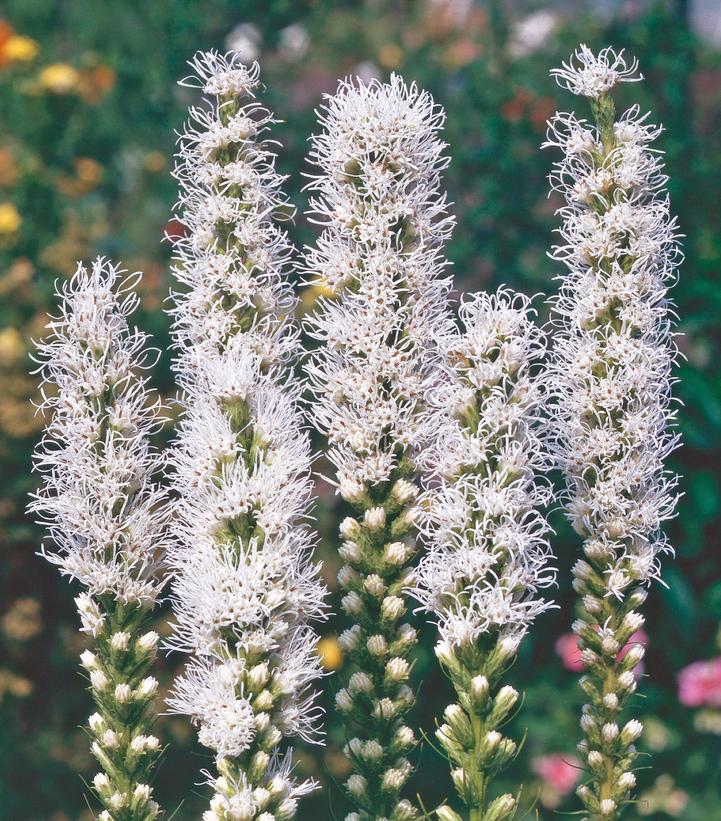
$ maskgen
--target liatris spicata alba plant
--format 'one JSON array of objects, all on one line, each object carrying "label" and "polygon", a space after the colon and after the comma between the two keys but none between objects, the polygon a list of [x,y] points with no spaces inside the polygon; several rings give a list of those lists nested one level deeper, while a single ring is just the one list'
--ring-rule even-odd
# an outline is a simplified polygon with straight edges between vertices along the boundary
[{"label": "liatris spicata alba plant", "polygon": [[412,769],[407,756],[416,739],[405,718],[414,701],[408,656],[416,642],[416,630],[407,622],[407,586],[412,584],[419,487],[415,453],[421,442],[423,395],[438,339],[450,326],[441,246],[452,230],[439,177],[447,163],[438,134],[445,115],[428,94],[394,75],[389,84],[346,80],[321,112],[322,133],[312,139],[311,161],[322,171],[310,184],[316,195],[311,202],[312,213],[324,228],[316,246],[305,253],[305,268],[309,281],[326,292],[307,327],[320,344],[309,360],[308,372],[315,399],[310,413],[329,440],[329,459],[336,468],[338,492],[358,513],[342,521],[340,554],[344,562],[338,577],[343,592],[342,607],[353,623],[339,638],[354,670],[335,700],[347,723],[346,753],[355,771],[345,784],[355,809],[346,821],[377,820],[405,821],[418,815],[411,801],[400,797]]},{"label": "liatris spicata alba plant", "polygon": [[306,524],[311,496],[310,447],[299,403],[300,387],[291,370],[300,342],[292,320],[296,301],[286,276],[291,248],[273,217],[290,213],[265,133],[274,119],[252,96],[259,83],[257,64],[246,68],[234,54],[198,53],[191,63],[196,75],[184,83],[203,89],[207,103],[190,111],[190,124],[181,137],[177,175],[181,189],[178,218],[187,232],[175,245],[175,274],[185,288],[175,295],[174,330],[178,352],[174,367],[182,394],[183,416],[171,457],[176,504],[170,559],[175,626],[169,646],[192,656],[167,702],[172,711],[190,716],[199,729],[199,740],[215,753],[219,777],[211,777],[214,795],[204,820],[283,821],[295,817],[297,800],[313,783],[297,783],[291,776],[291,755],[280,753],[283,738],[296,735],[317,741],[319,717],[311,685],[321,673],[311,621],[323,616],[325,591],[312,560],[313,538]]},{"label": "liatris spicata alba plant", "polygon": [[140,275],[123,278],[123,271],[99,257],[89,271],[80,264],[74,276],[58,288],[59,314],[48,323],[49,336],[39,344],[42,408],[53,412],[35,456],[35,466],[45,478],[29,507],[46,527],[58,552],[42,552],[65,575],[81,583],[85,590],[75,599],[84,631],[92,640],[92,647],[81,655],[97,710],[88,720],[93,753],[102,769],[92,782],[104,809],[99,816],[100,821],[151,821],[160,811],[151,797],[151,773],[161,747],[158,738],[151,733],[157,680],[150,675],[159,637],[148,625],[162,586],[159,564],[164,544],[166,499],[153,478],[160,465],[159,457],[151,448],[148,440],[158,425],[158,401],[152,401],[142,371],[152,365],[153,352],[146,347],[146,335],[128,326],[128,318],[139,302],[132,290]]},{"label": "liatris spicata alba plant", "polygon": [[591,777],[577,792],[592,819],[616,820],[631,799],[636,780],[633,769],[641,722],[621,718],[637,686],[634,671],[644,655],[643,645],[633,644],[624,655],[619,653],[645,621],[639,612],[649,583],[660,574],[660,555],[670,551],[660,526],[674,513],[676,479],[664,466],[664,460],[677,443],[670,406],[671,371],[675,356],[667,294],[681,256],[675,222],[670,213],[662,162],[652,143],[660,132],[635,105],[617,119],[611,92],[618,83],[640,80],[636,64],[607,48],[596,55],[583,45],[569,62],[552,73],[563,87],[590,100],[595,126],[570,114],[558,114],[551,122],[547,144],[561,149],[564,153],[551,175],[552,187],[563,195],[561,242],[552,255],[569,268],[553,306],[557,331],[550,374],[555,458],[567,482],[567,512],[574,529],[584,538],[584,558],[574,566],[574,586],[579,596],[580,618],[574,623],[586,671],[580,683],[589,701],[583,708],[581,753]]},{"label": "liatris spicata alba plant", "polygon": [[[448,707],[436,734],[452,766],[452,779],[471,821],[500,821],[514,816],[518,798],[508,793],[492,798],[489,794],[489,782],[517,753],[517,743],[500,732],[515,710],[520,694],[504,680],[520,642],[537,615],[550,606],[538,592],[554,582],[554,571],[549,565],[548,524],[539,509],[550,499],[549,485],[542,479],[549,459],[539,433],[542,402],[538,371],[545,348],[544,333],[535,325],[529,299],[503,288],[493,295],[482,293],[470,297],[460,308],[463,329],[442,339],[446,365],[437,384],[429,391],[427,416],[429,443],[423,457],[430,476],[429,488],[420,500],[424,509],[422,531],[429,548],[421,560],[414,595],[437,622],[440,637],[435,652],[459,699]],[[441,821],[462,821],[462,816],[447,805],[436,811]]]}]

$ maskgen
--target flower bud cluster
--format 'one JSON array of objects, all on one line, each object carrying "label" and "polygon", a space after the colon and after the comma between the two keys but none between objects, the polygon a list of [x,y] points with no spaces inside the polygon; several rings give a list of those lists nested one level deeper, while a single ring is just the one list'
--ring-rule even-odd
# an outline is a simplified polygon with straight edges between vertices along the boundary
[{"label": "flower bud cluster", "polygon": [[592,777],[578,792],[593,818],[616,819],[636,784],[631,768],[641,724],[633,720],[623,725],[619,717],[636,686],[633,670],[643,657],[643,645],[634,645],[625,655],[619,652],[644,621],[637,609],[646,598],[645,588],[659,573],[661,553],[670,551],[661,527],[674,512],[676,479],[664,466],[664,459],[676,445],[671,404],[672,367],[676,356],[666,289],[674,280],[681,255],[675,221],[671,216],[662,159],[651,144],[661,132],[634,106],[617,119],[611,91],[618,82],[637,81],[635,61],[629,65],[621,54],[606,48],[597,56],[584,47],[556,75],[562,85],[589,98],[596,125],[567,114],[557,114],[550,124],[547,144],[564,151],[550,176],[552,187],[563,196],[561,243],[552,255],[569,268],[553,306],[558,334],[549,373],[554,462],[567,478],[566,509],[572,525],[584,540],[584,557],[574,567],[574,587],[579,597],[581,618],[574,626],[587,670],[581,684],[588,698],[580,721],[585,738],[580,747]]},{"label": "flower bud cluster", "polygon": [[189,715],[198,727],[200,742],[215,752],[220,778],[211,779],[215,792],[208,818],[289,819],[306,785],[270,784],[281,771],[274,766],[282,740],[290,735],[317,740],[320,714],[312,686],[321,673],[312,621],[323,617],[325,590],[312,559],[313,539],[303,520],[308,515],[311,495],[310,446],[299,405],[300,386],[291,371],[299,351],[298,332],[292,321],[296,302],[287,276],[291,246],[277,222],[292,215],[266,132],[275,120],[253,97],[259,82],[257,65],[245,67],[235,54],[199,53],[190,63],[196,75],[183,83],[203,90],[207,102],[190,110],[190,123],[181,137],[176,176],[180,183],[179,216],[187,234],[175,244],[175,274],[184,287],[175,297],[174,332],[179,353],[174,363],[184,411],[171,457],[177,501],[173,526],[175,544],[171,552],[175,629],[168,645],[192,656],[167,702],[172,711]]},{"label": "flower bud cluster", "polygon": [[157,682],[149,673],[155,658],[158,636],[147,627],[163,582],[158,566],[165,546],[164,529],[167,518],[166,496],[153,480],[161,461],[148,442],[158,425],[158,402],[152,402],[142,371],[152,365],[153,355],[146,345],[146,335],[128,326],[128,318],[139,302],[132,290],[140,275],[122,278],[122,270],[99,257],[88,271],[80,264],[74,276],[58,290],[60,313],[49,324],[51,335],[39,345],[43,382],[56,388],[44,397],[43,407],[54,412],[35,456],[35,464],[45,479],[29,508],[39,514],[59,552],[43,554],[66,575],[82,583],[84,591],[75,599],[83,633],[90,637],[93,646],[80,655],[97,709],[89,720],[93,754],[102,768],[92,783],[104,809],[99,818],[120,821],[150,821],[160,812],[148,785],[161,747],[158,738],[147,733],[153,718]]},{"label": "flower bud cluster", "polygon": [[[149,821],[159,815],[159,807],[152,797],[152,789],[149,785],[153,767],[161,751],[160,739],[147,731],[153,717],[158,681],[148,673],[156,656],[159,637],[155,631],[142,632],[148,614],[136,607],[120,605],[105,612],[102,625],[96,632],[93,651],[85,651],[80,657],[89,679],[91,692],[98,708],[88,721],[92,744],[92,752],[102,769],[93,779],[93,786],[106,809],[99,818],[117,821]],[[99,608],[85,593],[75,599],[81,616]]]},{"label": "flower bud cluster", "polygon": [[413,462],[423,436],[423,395],[429,374],[437,358],[437,339],[449,330],[448,287],[441,247],[453,227],[441,189],[441,173],[447,163],[438,133],[445,117],[427,93],[393,75],[390,83],[346,81],[319,114],[323,132],[313,138],[310,159],[322,171],[310,184],[312,213],[324,229],[315,247],[306,251],[304,266],[308,281],[326,293],[308,322],[309,333],[321,343],[307,365],[313,396],[312,421],[328,436],[330,460],[336,468],[339,493],[357,512],[342,523],[340,555],[345,563],[338,576],[343,593],[342,606],[353,625],[340,639],[355,671],[336,701],[348,720],[347,752],[355,771],[345,786],[358,811],[348,816],[351,821],[384,818],[400,821],[417,817],[413,805],[399,796],[412,770],[406,755],[416,742],[404,719],[414,700],[407,657],[417,638],[408,621],[405,588],[411,585],[417,520],[418,469]]}]

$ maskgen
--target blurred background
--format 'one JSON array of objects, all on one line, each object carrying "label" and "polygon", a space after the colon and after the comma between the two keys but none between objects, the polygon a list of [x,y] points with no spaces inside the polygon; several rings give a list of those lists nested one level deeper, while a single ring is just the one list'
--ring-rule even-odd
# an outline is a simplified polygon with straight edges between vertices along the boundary
[{"label": "blurred background", "polygon": [[[0,10],[0,456],[0,819],[91,819],[83,782],[95,772],[82,728],[91,704],[77,669],[81,640],[72,601],[75,590],[36,554],[42,534],[23,514],[27,494],[34,484],[28,460],[43,421],[32,414],[35,379],[29,375],[31,340],[43,331],[55,279],[73,273],[76,259],[104,253],[144,272],[142,325],[166,352],[169,332],[161,304],[169,291],[169,244],[162,239],[181,230],[171,217],[176,188],[170,175],[175,136],[192,95],[175,84],[196,48],[232,48],[261,63],[268,104],[284,120],[275,133],[283,145],[280,162],[299,213],[291,233],[299,245],[312,240],[302,187],[307,135],[314,129],[314,108],[344,74],[385,77],[393,70],[429,89],[448,112],[446,134],[453,160],[446,179],[459,225],[448,248],[459,290],[494,288],[502,282],[530,293],[554,293],[558,270],[546,256],[556,222],[545,178],[555,156],[540,149],[547,118],[557,109],[584,104],[557,89],[547,73],[580,42],[627,48],[638,57],[647,82],[624,87],[621,103],[638,101],[667,127],[659,142],[667,154],[672,201],[685,236],[686,262],[674,294],[680,319],[679,420],[684,445],[672,459],[684,494],[669,532],[677,553],[648,602],[646,675],[636,707],[647,728],[640,746],[654,758],[639,774],[639,801],[626,818],[721,820],[721,570],[718,553],[721,516],[721,5],[718,0],[618,1],[351,0],[214,0],[146,3],[136,0],[3,0]],[[580,698],[576,682],[580,663],[569,629],[574,612],[568,571],[580,547],[559,513],[553,514],[560,574],[557,610],[545,615],[526,641],[511,677],[527,696],[513,732],[528,739],[499,789],[523,785],[524,817],[552,818],[559,811],[577,810],[572,793],[580,774],[574,754]],[[156,794],[177,821],[199,818],[205,802],[199,771],[211,763],[184,719],[163,718],[159,734],[171,745],[158,776]],[[346,809],[340,784],[346,773],[336,715],[329,709],[327,748],[299,748],[299,771],[314,776],[326,787],[303,805],[299,820],[343,818]],[[449,699],[449,685],[433,667],[433,632],[427,629],[418,652],[417,681],[422,681],[417,720],[431,740],[435,718]],[[430,808],[452,792],[445,762],[428,742],[417,753],[425,802]],[[328,583],[335,590],[334,534],[341,511],[329,486],[319,484],[318,520]],[[345,663],[334,635],[342,626],[337,619],[327,627],[319,649],[329,672]],[[157,368],[156,385],[169,398],[173,391],[167,353]],[[166,686],[179,660],[170,658],[160,672]],[[316,294],[302,292],[301,311],[311,307]],[[339,684],[330,677],[328,705]]]}]

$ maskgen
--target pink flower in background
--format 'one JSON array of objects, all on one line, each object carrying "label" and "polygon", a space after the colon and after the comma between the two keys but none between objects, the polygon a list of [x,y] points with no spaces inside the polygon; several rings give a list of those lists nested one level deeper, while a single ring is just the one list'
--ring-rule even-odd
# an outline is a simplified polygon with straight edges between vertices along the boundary
[{"label": "pink flower in background", "polygon": [[580,780],[582,764],[580,760],[573,755],[552,754],[532,759],[532,770],[549,786],[562,795],[568,794]]},{"label": "pink flower in background", "polygon": [[576,672],[582,670],[584,666],[581,660],[581,654],[578,645],[578,637],[573,633],[566,633],[559,637],[555,646],[556,652],[561,659],[563,664],[566,669]]},{"label": "pink flower in background", "polygon": [[721,707],[721,656],[713,659],[694,662],[680,671],[678,678],[679,685],[678,696],[680,702],[685,705],[691,707],[705,706],[710,707]]}]

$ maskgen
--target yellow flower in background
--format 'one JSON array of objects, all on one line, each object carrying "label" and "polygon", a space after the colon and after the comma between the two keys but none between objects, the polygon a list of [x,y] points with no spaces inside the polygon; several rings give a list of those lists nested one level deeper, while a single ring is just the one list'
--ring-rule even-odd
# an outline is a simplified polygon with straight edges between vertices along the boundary
[{"label": "yellow flower in background", "polygon": [[59,63],[48,66],[40,72],[38,79],[41,86],[47,90],[57,94],[66,94],[75,90],[77,86],[79,78],[79,74],[77,70],[68,64]]},{"label": "yellow flower in background", "polygon": [[321,658],[321,664],[324,669],[331,671],[339,669],[343,662],[343,654],[338,640],[336,636],[327,636],[319,640],[316,650]]},{"label": "yellow flower in background", "polygon": [[22,223],[22,218],[14,204],[8,202],[0,203],[0,234],[11,234],[16,232],[20,227]]},{"label": "yellow flower in background", "polygon": [[40,603],[37,599],[30,597],[21,597],[15,601],[4,615],[0,621],[0,627],[8,638],[18,641],[27,641],[35,637],[43,628]]},{"label": "yellow flower in background", "polygon": [[0,669],[0,704],[4,700],[4,696],[7,694],[20,698],[26,697],[32,693],[33,689],[33,685],[31,681],[23,677],[16,675],[8,669]]},{"label": "yellow flower in background", "polygon": [[378,53],[378,61],[382,67],[389,70],[398,68],[403,61],[404,53],[400,46],[393,43],[387,43],[381,47]]},{"label": "yellow flower in background", "polygon": [[21,62],[27,62],[33,60],[37,54],[39,49],[37,43],[32,38],[21,35],[14,35],[8,39],[3,48],[3,53],[6,59],[10,61]]},{"label": "yellow flower in background", "polygon": [[22,338],[18,330],[13,327],[7,327],[0,330],[0,364],[5,365],[9,365],[14,363],[21,359],[25,352]]}]

